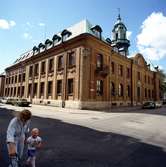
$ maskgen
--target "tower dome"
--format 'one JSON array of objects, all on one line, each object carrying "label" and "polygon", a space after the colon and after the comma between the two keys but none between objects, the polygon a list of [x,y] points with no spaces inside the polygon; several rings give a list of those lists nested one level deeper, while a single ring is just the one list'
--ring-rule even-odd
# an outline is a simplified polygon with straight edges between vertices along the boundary
[{"label": "tower dome", "polygon": [[112,44],[111,44],[114,50],[126,56],[128,55],[128,47],[130,46],[130,42],[127,38],[126,35],[127,29],[125,25],[122,21],[121,16],[120,18],[120,14],[119,14],[116,22],[113,28],[112,33]]}]

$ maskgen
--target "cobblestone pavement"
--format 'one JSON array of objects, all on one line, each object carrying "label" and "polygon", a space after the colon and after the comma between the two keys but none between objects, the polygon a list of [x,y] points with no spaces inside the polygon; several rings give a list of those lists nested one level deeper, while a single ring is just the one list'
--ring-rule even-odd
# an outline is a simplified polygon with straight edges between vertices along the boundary
[{"label": "cobblestone pavement", "polygon": [[[37,160],[37,167],[112,167],[166,167],[166,156],[165,149],[166,133],[163,129],[166,125],[165,107],[154,110],[126,109],[112,110],[112,112],[105,112],[82,110],[61,109],[53,107],[41,106],[35,106],[29,107],[33,114],[32,122],[31,126],[40,128],[41,134],[44,141],[43,148],[38,151]],[[0,105],[0,167],[7,167],[7,157],[5,141],[6,129],[9,122],[13,115],[13,110],[23,110],[21,108],[5,105]]]}]

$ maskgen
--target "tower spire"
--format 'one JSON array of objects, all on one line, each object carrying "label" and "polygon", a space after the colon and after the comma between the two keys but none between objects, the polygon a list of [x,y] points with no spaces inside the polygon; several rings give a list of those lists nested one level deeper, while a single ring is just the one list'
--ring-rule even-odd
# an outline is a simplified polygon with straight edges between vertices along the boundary
[{"label": "tower spire", "polygon": [[124,23],[122,22],[120,14],[120,8],[116,8],[118,9],[118,17],[116,22],[112,31],[112,45],[113,49],[120,53],[121,54],[125,56],[129,55],[128,54],[128,47],[130,46],[130,42],[127,38],[126,35],[127,29]]},{"label": "tower spire", "polygon": [[117,20],[121,20],[120,12],[120,8],[116,8],[118,9],[118,16]]}]

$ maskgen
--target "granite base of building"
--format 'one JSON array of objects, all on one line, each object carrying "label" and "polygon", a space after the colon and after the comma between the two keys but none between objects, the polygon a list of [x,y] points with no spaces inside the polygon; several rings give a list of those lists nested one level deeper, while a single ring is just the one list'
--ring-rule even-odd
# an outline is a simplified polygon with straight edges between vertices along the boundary
[{"label": "granite base of building", "polygon": [[78,101],[74,101],[66,100],[68,101],[56,100],[40,99],[33,99],[32,102],[33,104],[44,105],[52,106],[57,107],[67,108],[78,109],[83,109],[98,110],[107,109],[111,107],[111,102],[95,101],[96,102],[83,101],[85,102]]}]

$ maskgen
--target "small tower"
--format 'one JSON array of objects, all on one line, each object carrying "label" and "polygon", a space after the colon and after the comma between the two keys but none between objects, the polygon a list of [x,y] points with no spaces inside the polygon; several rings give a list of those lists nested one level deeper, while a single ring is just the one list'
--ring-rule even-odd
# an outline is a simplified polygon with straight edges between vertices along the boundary
[{"label": "small tower", "polygon": [[112,35],[113,39],[112,40],[112,44],[111,44],[114,50],[125,56],[129,55],[128,54],[128,47],[130,46],[130,42],[127,38],[126,35],[127,29],[123,22],[122,21],[121,17],[120,16],[120,12],[118,15],[117,22],[116,22],[112,31]]}]

